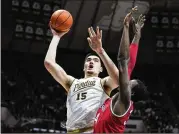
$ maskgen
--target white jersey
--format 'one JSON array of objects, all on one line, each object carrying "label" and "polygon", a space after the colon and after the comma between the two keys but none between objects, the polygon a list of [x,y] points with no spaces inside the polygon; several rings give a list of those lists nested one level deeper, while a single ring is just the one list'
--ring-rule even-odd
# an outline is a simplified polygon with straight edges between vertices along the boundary
[{"label": "white jersey", "polygon": [[95,117],[98,109],[104,102],[109,96],[105,93],[101,84],[101,79],[98,77],[89,77],[91,78],[81,79],[75,79],[70,88],[67,98],[67,120],[66,125],[67,131],[75,130],[77,129],[89,127],[93,127]]}]

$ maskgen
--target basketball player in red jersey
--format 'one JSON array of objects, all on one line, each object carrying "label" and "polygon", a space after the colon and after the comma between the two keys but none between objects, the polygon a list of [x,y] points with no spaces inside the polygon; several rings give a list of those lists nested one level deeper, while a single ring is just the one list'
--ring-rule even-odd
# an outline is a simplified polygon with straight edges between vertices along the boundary
[{"label": "basketball player in red jersey", "polygon": [[[141,15],[140,15],[136,24],[134,18],[131,18],[132,20],[133,29],[135,33],[134,37],[131,44],[130,45],[130,51],[129,49],[130,56],[130,60],[128,64],[128,68],[129,80],[131,75],[133,69],[134,69],[136,63],[136,59],[138,51],[139,41],[141,37],[141,29],[143,28],[145,19],[145,16]],[[102,40],[102,30],[99,30],[99,27],[96,28],[96,34],[94,31],[92,27],[88,28],[89,37],[87,38],[89,45],[91,48],[91,49],[95,51],[95,52],[100,50],[102,47],[101,38]],[[137,6],[135,6],[132,10],[133,12],[137,11]],[[98,54],[100,52],[96,53],[102,58],[100,59],[103,59],[104,64],[105,63],[105,59],[100,56],[100,55]],[[110,92],[107,92],[109,95],[111,91],[108,91]],[[108,71],[108,68],[107,69]]]},{"label": "basketball player in red jersey", "polygon": [[[131,73],[133,69],[129,70],[130,65],[128,65],[128,62],[131,52],[129,54],[129,24],[132,18],[132,12],[131,12],[125,17],[124,21],[124,25],[123,34],[121,40],[118,56],[119,78],[119,83],[120,87],[118,87],[119,91],[119,92],[115,94],[112,98],[107,99],[102,106],[98,109],[94,126],[94,133],[122,133],[124,132],[126,123],[129,118],[129,117],[133,110],[133,101],[131,101],[131,96],[133,92],[133,95],[132,100],[137,101],[144,100],[148,97],[148,93],[144,84],[139,80],[133,80],[129,81]],[[142,28],[144,24],[145,18],[141,15],[139,18],[137,23],[138,27],[136,27],[136,32]],[[129,59],[132,60],[134,59]]]}]

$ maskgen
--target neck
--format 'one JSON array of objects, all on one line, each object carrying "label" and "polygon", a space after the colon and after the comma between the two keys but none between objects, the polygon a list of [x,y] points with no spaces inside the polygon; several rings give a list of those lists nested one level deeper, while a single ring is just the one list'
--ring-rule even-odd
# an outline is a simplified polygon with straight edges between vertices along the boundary
[{"label": "neck", "polygon": [[98,75],[96,74],[87,74],[89,73],[85,74],[85,77],[84,78],[94,77],[98,77]]}]

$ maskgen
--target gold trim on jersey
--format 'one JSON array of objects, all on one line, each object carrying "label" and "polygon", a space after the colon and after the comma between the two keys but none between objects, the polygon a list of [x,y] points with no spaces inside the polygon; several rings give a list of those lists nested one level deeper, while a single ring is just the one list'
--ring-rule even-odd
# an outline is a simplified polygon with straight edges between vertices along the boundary
[{"label": "gold trim on jersey", "polygon": [[82,133],[88,131],[93,130],[93,127],[88,127],[84,128],[74,130],[68,131],[67,130],[67,134],[78,133]]}]

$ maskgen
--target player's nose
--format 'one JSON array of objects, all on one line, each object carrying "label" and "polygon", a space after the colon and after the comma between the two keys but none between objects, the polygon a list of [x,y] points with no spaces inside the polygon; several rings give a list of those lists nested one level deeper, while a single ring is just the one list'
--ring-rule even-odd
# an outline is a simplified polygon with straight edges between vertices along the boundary
[{"label": "player's nose", "polygon": [[93,65],[94,63],[94,61],[90,61],[90,63],[88,64]]}]

